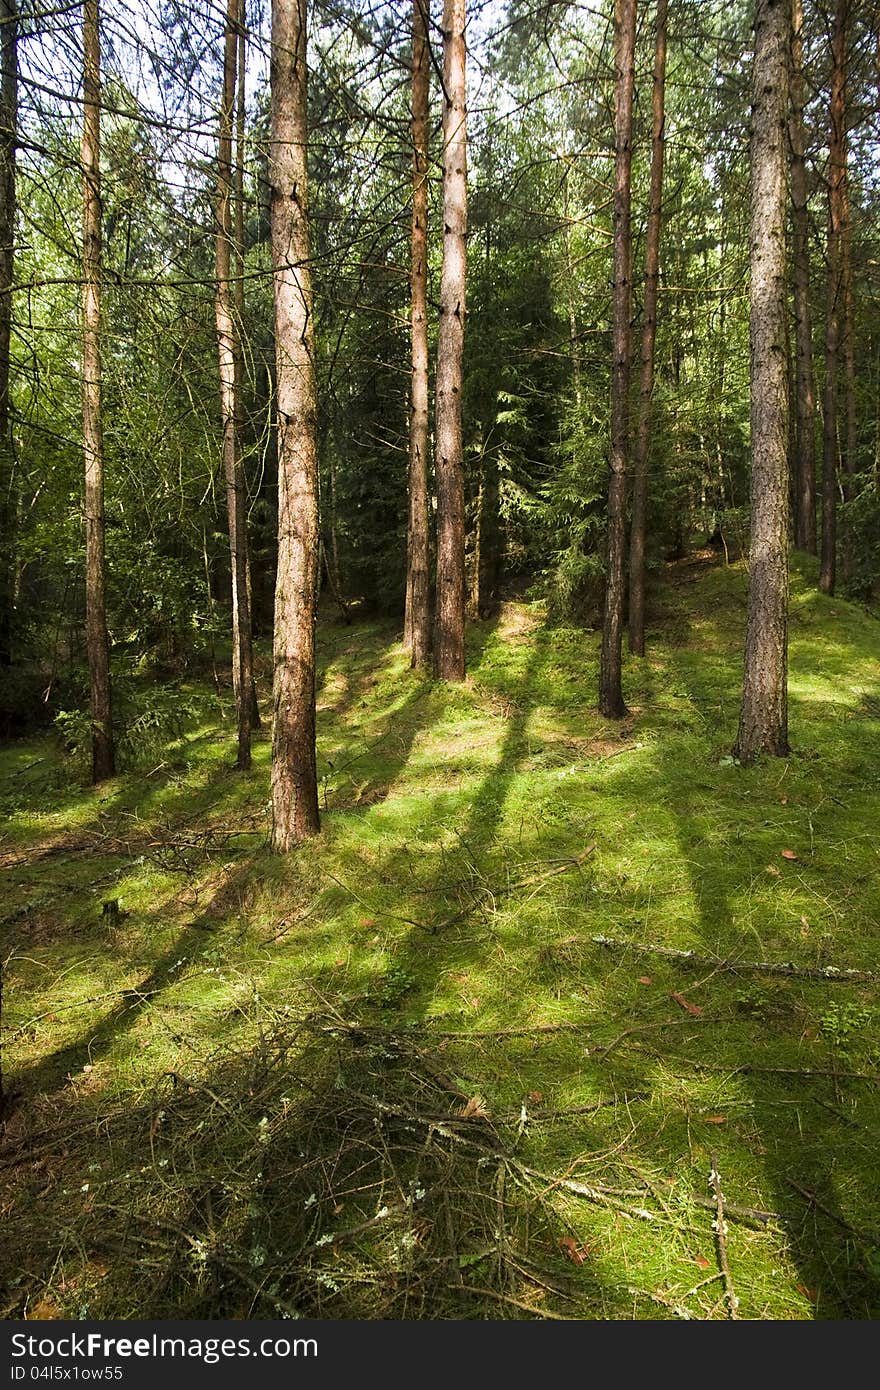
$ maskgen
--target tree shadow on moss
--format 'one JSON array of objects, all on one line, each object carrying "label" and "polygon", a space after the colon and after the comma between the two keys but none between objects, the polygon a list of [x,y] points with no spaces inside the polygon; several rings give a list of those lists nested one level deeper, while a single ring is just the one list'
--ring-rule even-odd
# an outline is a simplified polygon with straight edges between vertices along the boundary
[{"label": "tree shadow on moss", "polygon": [[[705,1049],[687,1054],[700,1067],[740,1077],[751,1098],[750,1110],[774,1209],[781,1215],[789,1247],[798,1266],[801,1292],[814,1306],[817,1319],[864,1319],[880,1315],[880,1232],[876,1220],[873,1167],[877,1112],[871,1105],[872,1082],[809,1072],[861,1069],[828,1051],[814,1035],[816,1011],[836,1001],[843,985],[762,979],[759,975],[737,985],[733,975],[725,1000],[738,1016],[712,1039],[708,1058]],[[683,789],[680,763],[669,761],[658,770],[669,786],[668,809],[674,820],[682,864],[687,865],[699,951],[724,959],[799,960],[811,947],[795,916],[787,927],[784,913],[745,931],[756,881],[774,884],[788,867],[777,843],[768,851],[768,813],[779,801],[768,780],[770,766],[737,774],[752,779],[751,795],[737,803],[736,840],[755,847],[741,869],[742,848],[731,854],[706,801],[713,778],[700,778],[699,761],[711,756],[707,738],[694,756],[694,786]],[[715,1145],[723,1173],[728,1145],[721,1130]],[[793,722],[806,732],[797,700],[793,702]],[[839,945],[831,960],[840,967],[849,965]],[[876,738],[872,758],[880,758],[880,738]],[[728,1200],[741,1200],[727,1185]],[[781,762],[775,782],[787,766]]]}]

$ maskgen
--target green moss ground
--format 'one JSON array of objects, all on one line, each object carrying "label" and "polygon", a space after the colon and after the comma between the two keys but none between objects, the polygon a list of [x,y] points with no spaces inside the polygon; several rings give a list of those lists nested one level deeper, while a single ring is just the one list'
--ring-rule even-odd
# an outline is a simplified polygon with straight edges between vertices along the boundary
[{"label": "green moss ground", "polygon": [[[5,1085],[20,1091],[0,1146],[0,1183],[5,1229],[0,1310],[11,1316],[204,1316],[720,1318],[729,1315],[718,1267],[707,1176],[714,1156],[727,1202],[772,1215],[728,1222],[726,1245],[742,1318],[866,1318],[880,1315],[880,1216],[876,1213],[880,1046],[877,984],[733,971],[735,961],[879,971],[878,772],[880,765],[880,624],[855,606],[817,594],[811,572],[793,575],[790,639],[792,757],[741,768],[728,755],[736,731],[746,588],[745,572],[697,558],[670,568],[655,598],[647,661],[625,663],[629,718],[615,726],[596,715],[597,635],[545,624],[539,605],[509,604],[498,621],[470,627],[468,683],[446,689],[414,675],[388,626],[320,627],[319,756],[324,833],[286,860],[265,851],[269,742],[258,738],[251,774],[233,772],[231,726],[207,718],[143,771],[85,790],[48,737],[1,749]],[[687,950],[727,965],[664,959],[651,946]]]}]

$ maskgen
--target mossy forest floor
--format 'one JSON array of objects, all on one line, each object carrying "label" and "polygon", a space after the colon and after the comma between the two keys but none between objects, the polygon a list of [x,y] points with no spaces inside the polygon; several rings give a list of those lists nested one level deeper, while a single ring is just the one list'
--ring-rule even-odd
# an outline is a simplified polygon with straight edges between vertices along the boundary
[{"label": "mossy forest floor", "polygon": [[[791,757],[742,768],[733,762],[746,596],[745,570],[696,558],[668,568],[654,597],[648,660],[624,666],[631,715],[618,727],[596,715],[597,634],[546,623],[539,605],[507,604],[498,620],[470,626],[467,684],[448,689],[411,674],[395,629],[370,623],[319,627],[319,766],[324,815],[322,836],[285,859],[266,852],[269,742],[259,736],[251,774],[235,773],[228,700],[145,765],[97,789],[83,788],[52,737],[1,749],[5,1085],[17,1093],[0,1142],[0,1313],[8,1317],[201,1317],[711,1319],[764,1319],[867,1318],[880,1316],[879,869],[880,623],[854,605],[820,596],[804,574],[794,575],[791,612]],[[710,1171],[717,1172],[727,1211],[720,1250]]]}]

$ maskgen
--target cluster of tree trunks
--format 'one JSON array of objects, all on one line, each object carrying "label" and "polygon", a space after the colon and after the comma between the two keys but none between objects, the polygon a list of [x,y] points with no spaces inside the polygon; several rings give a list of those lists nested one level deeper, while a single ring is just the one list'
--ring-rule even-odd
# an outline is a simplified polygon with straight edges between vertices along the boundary
[{"label": "cluster of tree trunks", "polygon": [[641,344],[641,366],[631,514],[628,629],[630,652],[641,656],[645,655],[645,568],[648,478],[659,280],[663,189],[666,55],[668,0],[657,0],[652,98],[652,146],[649,203],[646,233],[644,283],[644,313]]},{"label": "cluster of tree trunks", "polygon": [[[745,762],[761,751],[787,754],[787,557],[789,505],[795,545],[811,552],[817,549],[815,409],[808,240],[808,192],[805,151],[802,0],[756,0],[751,161],[751,297],[750,302],[752,463],[750,581],[743,696],[736,751]],[[838,552],[837,501],[851,499],[857,447],[854,322],[847,167],[846,61],[850,16],[850,0],[836,0],[830,44],[827,271],[821,509],[820,589],[834,593]],[[620,628],[623,589],[621,553],[626,462],[625,315],[628,311],[630,76],[634,6],[615,0],[616,142],[612,412],[607,585],[600,674],[600,711],[614,718],[626,713],[620,679]],[[630,535],[629,630],[631,652],[644,655],[645,551],[647,483],[662,194],[666,0],[657,0],[651,178],[645,261],[645,300]],[[795,331],[794,404],[788,401],[785,227],[786,127],[790,168],[793,296]],[[840,559],[845,580],[852,572],[852,539],[844,533]],[[843,430],[839,419],[838,382],[841,355],[844,369],[845,399]],[[792,476],[789,494],[788,441],[791,424]]]},{"label": "cluster of tree trunks", "polygon": [[425,668],[433,657],[434,675],[445,681],[461,681],[465,674],[465,497],[462,425],[462,402],[466,275],[467,189],[465,0],[444,0],[442,90],[443,234],[435,396],[436,559],[434,617],[432,626],[430,570],[428,313],[427,288],[427,195],[429,88],[429,0],[413,0],[412,37],[411,129],[412,141],[411,315],[412,377],[410,411],[407,566],[404,638],[414,668]]},{"label": "cluster of tree trunks", "polygon": [[[314,630],[318,560],[318,513],[316,395],[307,189],[306,0],[274,0],[272,16],[270,185],[275,307],[279,493],[278,562],[275,597],[272,786],[272,845],[284,852],[319,828],[315,748],[315,667]],[[459,682],[465,675],[465,523],[462,427],[462,374],[465,310],[467,200],[465,0],[445,0],[443,16],[443,243],[435,405],[437,513],[436,593],[433,650],[435,674],[441,679]],[[427,200],[429,48],[427,0],[414,0],[412,76],[413,204],[411,236],[412,399],[409,462],[409,511],[405,637],[415,667],[426,666],[431,650],[430,559],[428,477]],[[218,286],[222,285],[220,241],[224,237],[222,139],[218,234]],[[218,331],[222,365],[221,294],[218,288]],[[226,365],[226,401],[229,397],[231,361]],[[226,80],[224,110],[233,90]],[[239,612],[246,596],[238,584]],[[230,500],[230,537],[235,518]]]},{"label": "cluster of tree trunks", "polygon": [[[756,0],[751,155],[750,313],[752,466],[750,583],[742,709],[736,751],[745,762],[760,752],[787,753],[787,553],[789,504],[797,546],[816,550],[815,394],[810,315],[802,0]],[[283,852],[319,829],[315,744],[315,616],[319,555],[317,413],[307,174],[307,0],[273,0],[271,46],[271,233],[275,321],[278,481],[278,565],[275,593],[272,788],[272,845]],[[429,0],[412,0],[411,404],[405,642],[417,668],[433,660],[436,677],[457,682],[465,677],[465,504],[462,415],[467,209],[465,0],[443,0],[443,238],[435,401],[437,544],[433,631],[430,576],[428,300]],[[232,583],[233,675],[238,721],[238,766],[249,767],[251,731],[259,724],[253,676],[245,482],[241,442],[244,196],[245,54],[244,0],[227,0],[217,166],[216,325]],[[83,442],[85,469],[86,644],[91,686],[93,780],[111,776],[115,767],[105,593],[101,330],[100,38],[98,0],[83,0]],[[601,646],[599,709],[613,719],[626,714],[621,677],[621,641],[625,610],[627,486],[631,433],[629,400],[632,296],[631,179],[637,0],[614,0],[615,121],[611,431],[606,595]],[[847,181],[846,78],[850,0],[835,0],[831,52],[820,588],[832,594],[836,583],[838,490],[849,499],[856,452],[853,300]],[[645,249],[645,291],[629,546],[629,642],[632,653],[644,655],[646,522],[663,192],[665,84],[668,0],[657,0],[653,81],[651,174]],[[0,499],[3,527],[0,579],[0,664],[11,660],[13,456],[10,401],[10,338],[14,248],[17,37],[16,0],[0,0]],[[785,215],[787,153],[790,164],[794,329],[793,483],[789,497]],[[497,459],[481,474],[473,591],[478,609],[497,547],[483,556],[483,513],[497,515]],[[840,358],[846,376],[844,429],[837,418]],[[841,568],[849,575],[852,555],[845,536]]]},{"label": "cluster of tree trunks", "polygon": [[0,0],[0,667],[11,665],[13,648],[12,620],[15,582],[15,556],[14,533],[16,514],[15,466],[10,403],[10,359],[16,204],[16,149],[18,72],[17,51],[18,18],[14,0]]}]

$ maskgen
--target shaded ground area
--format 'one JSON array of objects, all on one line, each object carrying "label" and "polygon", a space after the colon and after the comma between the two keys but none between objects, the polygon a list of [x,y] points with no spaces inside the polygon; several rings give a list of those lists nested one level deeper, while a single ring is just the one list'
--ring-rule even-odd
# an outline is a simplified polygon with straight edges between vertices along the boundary
[{"label": "shaded ground area", "polygon": [[[127,774],[97,792],[77,786],[61,753],[47,738],[3,749],[2,935],[5,1085],[17,1092],[0,1146],[0,1179],[5,1227],[0,1308],[7,1316],[197,1316],[705,1318],[770,1318],[865,1318],[880,1314],[880,1232],[873,1170],[880,1125],[877,979],[880,902],[876,804],[880,742],[880,624],[851,605],[817,595],[807,574],[792,585],[791,758],[742,769],[732,761],[745,608],[744,570],[701,559],[671,567],[655,598],[648,659],[625,670],[631,716],[619,727],[595,714],[596,635],[544,624],[540,607],[518,604],[471,630],[468,684],[444,690],[411,674],[393,632],[378,625],[322,629],[319,728],[324,834],[286,861],[265,853],[268,743],[258,742],[250,775],[232,771],[233,732],[217,718],[195,723],[148,774]],[[721,1176],[731,1285],[721,1278],[710,1169]]]}]

